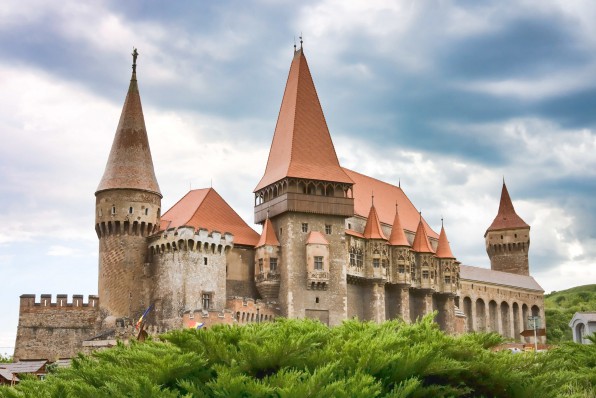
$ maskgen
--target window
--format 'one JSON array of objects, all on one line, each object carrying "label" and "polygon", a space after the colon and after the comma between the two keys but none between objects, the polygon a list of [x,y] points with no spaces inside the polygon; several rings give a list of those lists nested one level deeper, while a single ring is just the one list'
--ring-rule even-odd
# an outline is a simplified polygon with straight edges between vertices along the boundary
[{"label": "window", "polygon": [[444,277],[445,283],[446,284],[451,284],[451,280],[450,275],[449,277],[448,275]]},{"label": "window", "polygon": [[264,259],[260,258],[258,260],[259,273],[263,273],[263,260]]},{"label": "window", "polygon": [[129,214],[133,214],[133,207],[129,207]]},{"label": "window", "polygon": [[149,209],[147,208],[145,208],[145,215],[148,215]]},{"label": "window", "polygon": [[319,297],[316,297],[315,302],[315,303],[319,303]]},{"label": "window", "polygon": [[400,265],[398,269],[398,271],[400,274],[404,274],[405,272],[405,267],[402,265]]},{"label": "window", "polygon": [[203,293],[202,296],[202,308],[205,310],[207,310],[211,308],[212,296],[211,298],[212,294],[210,293]]},{"label": "window", "polygon": [[323,257],[321,256],[315,256],[314,259],[314,269],[317,270],[323,270]]},{"label": "window", "polygon": [[204,257],[204,265],[207,265],[208,263],[208,258],[206,257]]},{"label": "window", "polygon": [[352,229],[351,223],[348,223],[348,229],[352,230],[350,229]]},{"label": "window", "polygon": [[99,217],[102,217],[103,215],[102,209],[99,209]]},{"label": "window", "polygon": [[280,227],[279,229],[279,233],[280,237],[282,236],[283,232],[283,228]]},{"label": "window", "polygon": [[363,255],[361,250],[358,250],[356,253],[356,263],[357,267],[362,267],[363,265]]},{"label": "window", "polygon": [[116,214],[116,210],[115,206],[112,206],[111,210],[111,214],[114,215]]},{"label": "window", "polygon": [[302,223],[302,232],[308,232],[308,223]]},{"label": "window", "polygon": [[329,235],[332,233],[332,229],[331,225],[327,225],[326,223],[325,228],[325,233]]},{"label": "window", "polygon": [[354,250],[352,249],[351,248],[349,255],[349,262],[350,266],[356,266],[356,254]]},{"label": "window", "polygon": [[422,274],[423,279],[428,279],[429,277],[429,272],[427,271],[423,271]]},{"label": "window", "polygon": [[270,272],[274,272],[277,271],[277,258],[270,258],[269,266]]},{"label": "window", "polygon": [[374,258],[373,261],[373,267],[375,268],[379,268],[380,266],[380,259],[376,258]]}]

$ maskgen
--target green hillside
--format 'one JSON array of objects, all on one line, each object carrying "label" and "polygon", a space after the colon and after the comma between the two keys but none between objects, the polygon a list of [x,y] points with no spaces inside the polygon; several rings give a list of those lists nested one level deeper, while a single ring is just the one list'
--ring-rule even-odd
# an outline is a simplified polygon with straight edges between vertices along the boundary
[{"label": "green hillside", "polygon": [[573,287],[563,291],[555,291],[545,295],[545,313],[547,321],[547,339],[549,343],[555,343],[572,340],[572,335],[571,330],[568,325],[575,312],[592,311],[596,311],[596,284]]}]

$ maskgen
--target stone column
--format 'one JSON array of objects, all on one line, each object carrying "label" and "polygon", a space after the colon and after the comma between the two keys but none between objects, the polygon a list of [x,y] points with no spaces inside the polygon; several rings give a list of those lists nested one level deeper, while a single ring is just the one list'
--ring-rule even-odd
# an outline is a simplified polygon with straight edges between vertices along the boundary
[{"label": "stone column", "polygon": [[473,317],[471,318],[472,330],[467,330],[467,332],[470,332],[477,331],[477,326],[476,307],[476,300],[471,297],[470,296],[471,302],[471,314],[467,315]]},{"label": "stone column", "polygon": [[496,315],[497,331],[500,335],[504,336],[504,332],[502,315],[501,306],[498,302],[496,305]]},{"label": "stone column", "polygon": [[432,300],[433,296],[433,293],[425,293],[423,297],[423,315],[427,315],[433,311],[433,304]]},{"label": "stone column", "polygon": [[371,310],[372,320],[378,323],[384,322],[386,318],[385,315],[385,287],[383,283],[375,283],[372,285]]},{"label": "stone column", "polygon": [[509,311],[508,315],[510,322],[509,329],[510,337],[511,337],[517,340],[517,337],[519,336],[515,336],[515,321],[514,319],[513,304],[509,305]]},{"label": "stone column", "polygon": [[405,322],[409,323],[411,322],[410,315],[410,303],[409,288],[406,286],[402,287],[399,287],[398,291],[399,297],[399,315]]},{"label": "stone column", "polygon": [[449,294],[443,302],[443,306],[442,311],[443,311],[444,327],[444,331],[449,334],[454,334],[455,330],[455,298]]}]

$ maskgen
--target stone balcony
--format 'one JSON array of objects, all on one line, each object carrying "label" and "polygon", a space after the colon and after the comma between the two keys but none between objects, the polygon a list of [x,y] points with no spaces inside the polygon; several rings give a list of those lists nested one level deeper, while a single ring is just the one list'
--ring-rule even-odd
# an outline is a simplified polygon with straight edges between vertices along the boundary
[{"label": "stone balcony", "polygon": [[321,270],[314,270],[312,271],[307,271],[307,288],[313,290],[326,290],[328,286],[329,282],[329,272]]}]

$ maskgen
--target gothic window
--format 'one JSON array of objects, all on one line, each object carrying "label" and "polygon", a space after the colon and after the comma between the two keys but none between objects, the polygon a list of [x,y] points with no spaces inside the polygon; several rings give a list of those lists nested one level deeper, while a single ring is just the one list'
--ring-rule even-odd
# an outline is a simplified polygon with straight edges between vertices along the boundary
[{"label": "gothic window", "polygon": [[326,224],[325,227],[325,233],[329,235],[332,233],[332,229],[331,225]]},{"label": "gothic window", "polygon": [[264,259],[260,258],[258,260],[259,273],[263,273],[263,260]]},{"label": "gothic window", "polygon": [[429,277],[429,272],[427,271],[423,271],[422,274],[423,279],[428,279]]},{"label": "gothic window", "polygon": [[270,272],[274,272],[277,271],[277,258],[270,258],[270,262],[269,266],[270,268]]},{"label": "gothic window", "polygon": [[362,267],[363,265],[363,254],[361,250],[359,248],[356,253],[356,263],[357,267]]},{"label": "gothic window", "polygon": [[374,258],[373,261],[373,267],[375,268],[379,268],[380,266],[380,259],[376,258]]},{"label": "gothic window", "polygon": [[315,256],[314,259],[314,269],[317,270],[323,270],[323,256]]},{"label": "gothic window", "polygon": [[350,266],[356,266],[356,252],[354,247],[350,248],[349,257],[350,260],[349,261]]},{"label": "gothic window", "polygon": [[402,265],[400,265],[398,269],[398,270],[400,274],[404,274],[405,272],[405,267]]},{"label": "gothic window", "polygon": [[302,232],[308,232],[308,223],[302,223]]},{"label": "gothic window", "polygon": [[445,284],[451,284],[451,277],[448,275],[447,274],[444,278],[445,282]]},{"label": "gothic window", "polygon": [[212,293],[203,293],[202,296],[202,308],[205,310],[207,310],[211,308],[212,300]]}]

